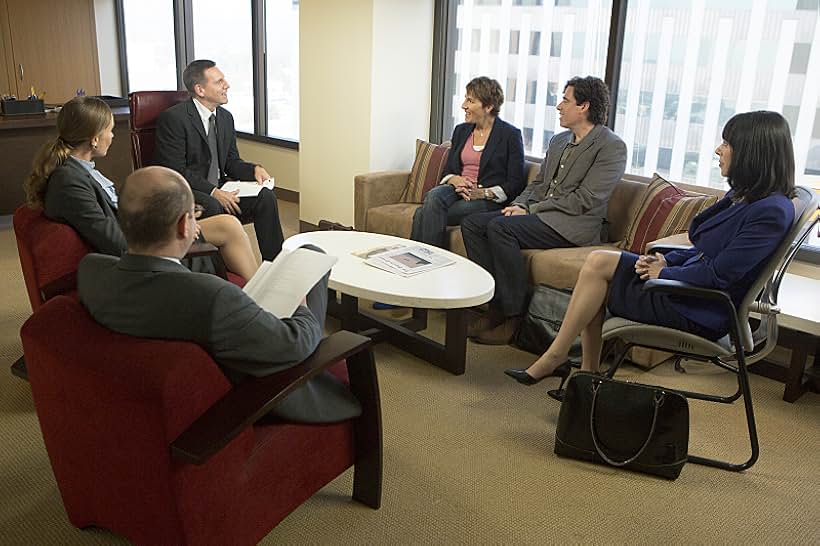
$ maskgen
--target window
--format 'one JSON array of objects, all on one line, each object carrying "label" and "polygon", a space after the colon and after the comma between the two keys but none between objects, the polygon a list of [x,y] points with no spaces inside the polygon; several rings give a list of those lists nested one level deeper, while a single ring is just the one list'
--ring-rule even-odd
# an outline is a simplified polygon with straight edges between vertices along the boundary
[{"label": "window", "polygon": [[820,175],[820,131],[817,123],[820,89],[820,20],[817,9],[794,9],[795,3],[755,1],[727,5],[693,0],[650,0],[628,4],[615,129],[630,149],[627,172],[649,176],[656,172],[675,180],[727,189],[720,175],[714,150],[719,142],[723,125],[734,113],[760,109],[779,111],[789,121],[793,134],[798,183],[807,183],[806,175]]},{"label": "window", "polygon": [[234,116],[237,130],[284,147],[298,148],[299,128],[298,48],[299,0],[253,0],[232,4],[228,10],[225,3],[217,0],[115,0],[122,39],[120,46],[124,91],[178,89],[181,84],[181,73],[189,61],[204,58],[214,60],[230,84],[228,108]]},{"label": "window", "polygon": [[443,130],[445,139],[449,138],[454,126],[464,120],[459,106],[467,83],[474,77],[481,75],[492,77],[506,87],[506,101],[501,110],[501,117],[522,129],[526,154],[541,157],[551,134],[560,129],[554,105],[566,81],[576,74],[592,74],[604,78],[610,22],[611,0],[571,0],[556,7],[554,1],[547,2],[518,0],[512,3],[458,0],[454,26],[450,31],[471,43],[458,42],[448,54],[452,56],[454,73],[446,75],[448,93],[452,93],[445,101]]},{"label": "window", "polygon": [[268,0],[266,4],[267,54],[267,136],[297,141],[299,136],[299,3],[293,0]]},{"label": "window", "polygon": [[[194,58],[213,60],[224,74],[230,86],[228,94],[229,102],[226,106],[234,117],[237,131],[254,133],[254,109],[251,6],[250,2],[237,4],[230,9],[225,9],[222,0],[193,0],[193,18]],[[225,28],[231,30],[226,36]]]},{"label": "window", "polygon": [[166,0],[122,0],[123,17],[129,22],[124,31],[127,61],[127,87],[130,91],[147,90],[177,90],[177,75],[175,51],[173,8],[172,4]]}]

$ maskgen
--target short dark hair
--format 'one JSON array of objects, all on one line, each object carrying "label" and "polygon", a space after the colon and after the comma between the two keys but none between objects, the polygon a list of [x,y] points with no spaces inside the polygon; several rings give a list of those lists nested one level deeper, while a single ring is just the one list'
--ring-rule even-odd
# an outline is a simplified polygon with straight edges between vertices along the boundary
[{"label": "short dark hair", "polygon": [[564,87],[564,92],[569,86],[573,87],[575,100],[578,106],[585,102],[589,102],[589,108],[587,116],[588,121],[596,125],[602,125],[606,124],[608,117],[608,110],[610,102],[610,92],[606,83],[599,78],[591,76],[585,77],[575,77],[569,80]]},{"label": "short dark hair", "polygon": [[[118,207],[118,220],[129,248],[145,248],[168,242],[173,235],[178,220],[184,214],[190,213],[193,203],[193,197],[184,179],[177,173],[163,167],[148,167],[136,171],[127,178],[119,194]],[[146,183],[147,177],[159,182],[148,189],[139,186]]]},{"label": "short dark hair", "polygon": [[791,197],[794,191],[795,165],[791,133],[788,122],[780,113],[769,111],[755,111],[734,115],[725,125],[722,132],[722,138],[731,148],[731,157],[727,179],[737,198],[741,198],[748,202],[753,202],[774,193],[778,193]]},{"label": "short dark hair", "polygon": [[504,96],[503,91],[499,83],[495,80],[484,76],[473,78],[466,86],[466,92],[471,94],[482,103],[483,106],[491,106],[490,114],[494,116],[498,115],[504,102]]},{"label": "short dark hair", "polygon": [[185,69],[183,72],[183,83],[188,91],[193,95],[195,84],[203,85],[206,81],[204,73],[207,70],[216,66],[215,61],[204,59],[192,61]]}]

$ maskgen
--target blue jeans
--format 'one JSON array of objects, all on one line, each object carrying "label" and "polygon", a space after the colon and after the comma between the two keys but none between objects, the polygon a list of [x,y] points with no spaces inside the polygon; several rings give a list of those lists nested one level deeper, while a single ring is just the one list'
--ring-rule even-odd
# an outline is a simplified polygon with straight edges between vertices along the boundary
[{"label": "blue jeans", "polygon": [[500,210],[504,205],[488,200],[475,200],[467,201],[457,194],[453,186],[448,184],[442,184],[430,190],[425,196],[422,206],[416,210],[413,220],[411,239],[433,245],[442,248],[448,248],[447,231],[447,226],[460,225],[463,219],[472,214]]}]

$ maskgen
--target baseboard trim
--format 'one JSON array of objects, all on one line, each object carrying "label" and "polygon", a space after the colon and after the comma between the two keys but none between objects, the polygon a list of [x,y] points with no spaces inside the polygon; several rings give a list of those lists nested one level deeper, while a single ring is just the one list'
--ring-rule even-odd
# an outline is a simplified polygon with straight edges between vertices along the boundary
[{"label": "baseboard trim", "polygon": [[286,201],[295,203],[299,204],[299,192],[282,188],[276,188],[275,191],[277,198]]}]

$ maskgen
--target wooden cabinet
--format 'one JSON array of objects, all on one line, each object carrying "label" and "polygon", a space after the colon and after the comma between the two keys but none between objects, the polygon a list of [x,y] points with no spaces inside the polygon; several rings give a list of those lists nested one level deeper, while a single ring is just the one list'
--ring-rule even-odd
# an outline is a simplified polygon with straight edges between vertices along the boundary
[{"label": "wooden cabinet", "polygon": [[4,68],[0,77],[0,91],[27,97],[33,85],[37,93],[46,92],[45,100],[49,103],[62,103],[75,96],[78,88],[84,88],[88,95],[100,95],[100,82],[93,0],[0,0],[0,53]]}]

